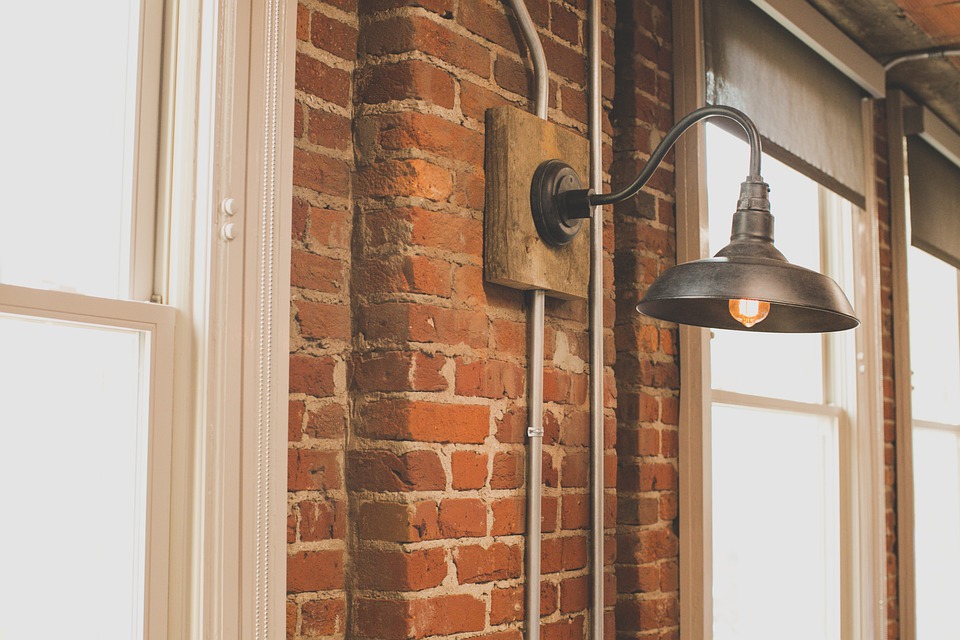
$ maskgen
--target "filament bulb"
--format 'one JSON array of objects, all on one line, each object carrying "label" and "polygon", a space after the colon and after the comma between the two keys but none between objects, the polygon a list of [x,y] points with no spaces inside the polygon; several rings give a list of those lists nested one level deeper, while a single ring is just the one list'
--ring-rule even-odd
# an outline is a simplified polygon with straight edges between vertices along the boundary
[{"label": "filament bulb", "polygon": [[770,302],[762,301],[751,299],[731,299],[729,302],[729,311],[732,317],[746,327],[749,328],[762,321],[767,317],[770,311]]}]

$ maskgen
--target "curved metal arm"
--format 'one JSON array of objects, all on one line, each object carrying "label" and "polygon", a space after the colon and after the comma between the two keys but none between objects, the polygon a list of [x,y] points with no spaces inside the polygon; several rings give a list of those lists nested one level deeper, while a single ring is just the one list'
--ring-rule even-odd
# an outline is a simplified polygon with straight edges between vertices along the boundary
[{"label": "curved metal arm", "polygon": [[605,194],[590,193],[587,198],[589,206],[608,205],[623,201],[637,194],[653,175],[665,156],[684,132],[693,125],[703,120],[715,117],[723,117],[735,121],[745,130],[750,148],[749,179],[760,180],[761,142],[757,127],[744,113],[734,108],[723,106],[708,106],[696,110],[685,116],[672,127],[654,151],[649,160],[638,176],[630,185],[616,192]]}]

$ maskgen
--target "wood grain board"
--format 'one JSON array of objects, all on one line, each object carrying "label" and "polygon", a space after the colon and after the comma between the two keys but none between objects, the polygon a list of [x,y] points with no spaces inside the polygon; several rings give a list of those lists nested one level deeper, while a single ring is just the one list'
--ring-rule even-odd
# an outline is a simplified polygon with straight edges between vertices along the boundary
[{"label": "wood grain board", "polygon": [[513,107],[500,107],[487,110],[485,161],[486,193],[484,220],[484,275],[488,282],[524,290],[541,289],[551,296],[564,299],[586,299],[588,295],[590,238],[589,221],[585,220],[580,233],[568,244],[562,247],[550,247],[539,238],[531,213],[530,186],[534,172],[541,162],[556,158],[568,163],[577,172],[586,187],[589,174],[588,140],[576,133]]}]

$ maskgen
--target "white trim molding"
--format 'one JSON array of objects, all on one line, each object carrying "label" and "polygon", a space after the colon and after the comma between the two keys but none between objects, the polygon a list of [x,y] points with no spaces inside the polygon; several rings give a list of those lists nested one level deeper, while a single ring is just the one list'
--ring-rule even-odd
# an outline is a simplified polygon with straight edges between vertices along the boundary
[{"label": "white trim molding", "polygon": [[178,0],[167,9],[168,48],[165,61],[164,112],[161,159],[158,292],[182,317],[177,326],[173,502],[184,505],[171,545],[171,637],[276,640],[285,637],[286,439],[289,333],[289,287],[293,136],[293,100],[296,0]]}]

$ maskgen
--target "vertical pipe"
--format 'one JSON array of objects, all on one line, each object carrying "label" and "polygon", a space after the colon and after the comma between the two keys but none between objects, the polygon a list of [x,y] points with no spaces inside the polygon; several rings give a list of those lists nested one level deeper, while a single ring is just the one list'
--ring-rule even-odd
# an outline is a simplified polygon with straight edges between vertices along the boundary
[{"label": "vertical pipe", "polygon": [[[528,420],[528,468],[526,514],[526,567],[525,634],[527,640],[540,640],[540,585],[542,548],[541,541],[543,405],[543,381],[545,314],[545,291],[535,290],[530,292],[529,341],[528,372],[529,377]],[[548,73],[545,55],[538,34],[523,0],[508,0],[517,20],[532,59],[536,87],[535,100],[535,111],[537,116],[546,121],[548,109]]]},{"label": "vertical pipe", "polygon": [[531,640],[540,640],[540,603],[542,475],[544,334],[545,320],[545,291],[536,289],[530,294],[529,345],[528,367],[529,371],[528,427],[528,465],[526,519],[526,568],[525,621],[526,639]]},{"label": "vertical pipe", "polygon": [[[604,636],[604,480],[603,347],[603,216],[601,207],[594,207],[591,219],[591,262],[589,296],[590,354],[591,478],[591,587],[590,591],[591,613],[591,637],[595,640],[602,640]],[[589,69],[589,106],[588,121],[590,153],[590,189],[602,194],[602,180],[601,107],[602,93],[600,67],[600,50],[601,0],[590,0],[588,19],[589,39],[588,65]]]}]

